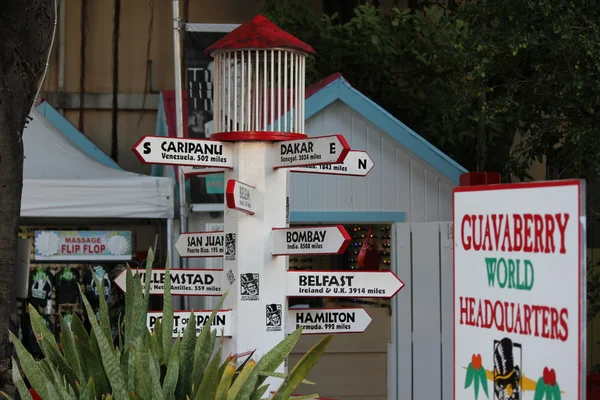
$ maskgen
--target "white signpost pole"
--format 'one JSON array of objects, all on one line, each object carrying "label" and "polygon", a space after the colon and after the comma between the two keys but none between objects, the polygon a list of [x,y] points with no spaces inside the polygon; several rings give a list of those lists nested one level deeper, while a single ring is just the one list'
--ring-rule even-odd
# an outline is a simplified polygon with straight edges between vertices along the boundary
[{"label": "white signpost pole", "polygon": [[[237,141],[234,145],[233,158],[233,169],[225,173],[225,181],[235,180],[251,186],[263,196],[254,196],[252,207],[255,213],[253,216],[238,210],[226,208],[224,219],[224,242],[225,249],[223,259],[225,284],[230,284],[229,291],[223,308],[235,310],[236,320],[232,328],[232,338],[224,340],[224,354],[242,353],[255,350],[255,359],[259,359],[276,344],[283,340],[286,334],[286,317],[287,303],[285,281],[287,266],[287,257],[273,257],[269,251],[271,243],[271,229],[275,226],[286,226],[286,203],[289,171],[283,169],[275,170],[272,164],[264,161],[273,159],[274,146],[267,142],[250,143]],[[284,364],[277,371],[284,373]]]}]

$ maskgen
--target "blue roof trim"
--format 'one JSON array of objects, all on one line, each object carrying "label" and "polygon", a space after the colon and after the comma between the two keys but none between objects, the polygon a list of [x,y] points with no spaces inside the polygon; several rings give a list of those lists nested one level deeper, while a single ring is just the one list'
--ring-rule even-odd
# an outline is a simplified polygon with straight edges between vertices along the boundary
[{"label": "blue roof trim", "polygon": [[307,119],[311,117],[336,100],[340,100],[359,113],[377,127],[392,137],[398,142],[428,163],[454,182],[458,183],[461,174],[468,171],[464,168],[389,113],[350,85],[343,78],[339,78],[306,100],[305,115]]},{"label": "blue roof trim", "polygon": [[365,212],[347,211],[330,212],[328,211],[290,211],[290,222],[295,223],[330,223],[334,224],[341,223],[341,224],[348,223],[400,223],[406,221],[405,212],[399,211],[369,211]]},{"label": "blue roof trim", "polygon": [[77,129],[62,115],[47,102],[43,102],[36,108],[46,118],[71,142],[77,147],[95,160],[104,165],[113,168],[121,170],[124,169],[99,148],[89,139]]}]

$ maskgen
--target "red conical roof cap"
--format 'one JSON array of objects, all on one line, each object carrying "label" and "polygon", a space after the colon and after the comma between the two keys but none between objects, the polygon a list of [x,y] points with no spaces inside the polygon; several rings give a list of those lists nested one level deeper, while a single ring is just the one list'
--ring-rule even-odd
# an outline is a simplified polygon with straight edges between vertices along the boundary
[{"label": "red conical roof cap", "polygon": [[205,50],[205,55],[209,55],[218,50],[266,49],[279,48],[285,48],[300,51],[311,54],[315,53],[313,48],[292,35],[282,30],[265,17],[259,14],[248,22],[240,26],[222,38],[217,41]]}]

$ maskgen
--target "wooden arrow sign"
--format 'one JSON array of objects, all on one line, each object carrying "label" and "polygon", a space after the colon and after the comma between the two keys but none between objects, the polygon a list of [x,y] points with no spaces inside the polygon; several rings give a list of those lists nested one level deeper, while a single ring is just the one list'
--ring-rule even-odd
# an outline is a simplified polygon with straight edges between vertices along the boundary
[{"label": "wooden arrow sign", "polygon": [[272,254],[277,256],[286,255],[309,254],[315,255],[343,254],[350,243],[351,239],[343,225],[338,225],[334,226],[297,227],[291,228],[274,228],[272,231]]},{"label": "wooden arrow sign", "polygon": [[224,255],[224,240],[222,231],[215,231],[213,232],[190,232],[181,234],[175,243],[175,247],[181,257],[199,258],[206,257],[219,257]]},{"label": "wooden arrow sign", "polygon": [[[218,336],[232,337],[232,322],[233,314],[231,310],[219,310],[215,318],[211,327],[212,330],[216,330]],[[174,311],[173,327],[172,329],[174,338],[182,336],[189,323],[190,311]],[[212,311],[208,310],[202,310],[198,311],[194,311],[195,316],[196,336],[197,336],[201,333],[202,329],[208,321]],[[157,320],[162,318],[162,311],[149,311],[147,314],[147,327],[152,332]]]},{"label": "wooden arrow sign", "polygon": [[343,308],[335,309],[307,308],[305,309],[291,309],[288,311],[287,330],[289,334],[299,328],[303,328],[302,334],[330,334],[353,333],[363,333],[373,320],[363,308]]},{"label": "wooden arrow sign", "polygon": [[287,291],[289,297],[329,297],[364,298],[389,298],[394,297],[404,286],[404,284],[392,271],[306,271],[294,270],[296,271],[288,271],[286,276],[287,282]]},{"label": "wooden arrow sign", "polygon": [[328,174],[350,176],[365,177],[370,171],[374,165],[373,161],[365,151],[350,150],[341,164],[325,164],[313,166],[299,167],[291,168],[290,172],[301,173]]},{"label": "wooden arrow sign", "polygon": [[323,137],[316,137],[308,139],[292,140],[278,142],[274,145],[278,148],[274,162],[274,168],[293,167],[326,164],[339,163],[343,162],[350,148],[350,146],[342,135],[334,135]]},{"label": "wooden arrow sign", "polygon": [[186,166],[200,166],[211,167],[232,168],[233,152],[233,144],[208,140],[176,138],[152,136],[143,136],[134,146],[132,150],[140,160],[142,162],[148,164],[160,164]]},{"label": "wooden arrow sign", "polygon": [[[222,270],[212,269],[170,269],[171,285],[171,295],[180,296],[218,296],[222,295],[222,278],[223,274]],[[152,269],[150,280],[150,295],[164,295],[164,288],[166,276],[165,269]],[[115,284],[124,292],[126,292],[126,270],[123,270],[114,280]],[[142,290],[145,290],[145,277],[146,273],[145,269],[132,269],[133,275],[139,274],[142,286]]]}]

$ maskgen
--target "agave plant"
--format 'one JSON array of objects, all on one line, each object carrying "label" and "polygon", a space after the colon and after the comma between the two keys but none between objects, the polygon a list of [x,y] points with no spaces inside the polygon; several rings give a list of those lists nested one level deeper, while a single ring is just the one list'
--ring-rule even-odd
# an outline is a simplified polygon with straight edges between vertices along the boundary
[{"label": "agave plant", "polygon": [[[23,373],[34,390],[43,400],[88,399],[141,400],[172,400],[176,399],[203,400],[260,400],[270,386],[264,383],[268,377],[282,378],[283,382],[272,397],[277,400],[289,399],[300,383],[313,384],[304,379],[325,350],[332,337],[328,335],[310,349],[287,376],[274,372],[285,360],[300,338],[301,329],[295,331],[257,361],[249,357],[237,368],[238,356],[231,355],[222,363],[221,356],[222,340],[217,344],[216,331],[209,329],[227,294],[224,295],[197,337],[195,326],[188,326],[182,337],[172,339],[173,313],[170,291],[171,284],[168,264],[165,273],[165,291],[162,321],[158,320],[151,334],[146,325],[151,272],[154,254],[149,250],[143,291],[139,275],[133,275],[128,266],[126,275],[125,315],[118,328],[118,344],[114,346],[107,304],[103,296],[99,296],[99,319],[83,293],[82,298],[91,327],[89,333],[79,317],[74,314],[71,330],[60,315],[60,345],[46,326],[35,308],[30,306],[31,325],[44,356],[42,360],[35,360],[14,334],[10,333]],[[17,362],[12,359],[13,379],[22,400],[33,400],[25,383]],[[97,286],[103,294],[102,283],[95,278]],[[301,396],[302,399],[315,399],[317,395]],[[192,325],[195,319],[192,311],[189,320]],[[9,400],[8,394],[2,393]]]}]

